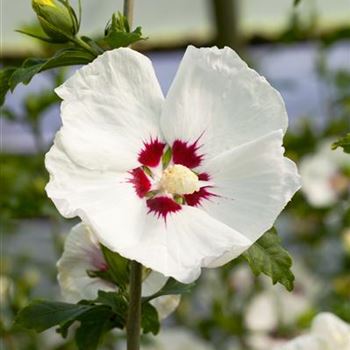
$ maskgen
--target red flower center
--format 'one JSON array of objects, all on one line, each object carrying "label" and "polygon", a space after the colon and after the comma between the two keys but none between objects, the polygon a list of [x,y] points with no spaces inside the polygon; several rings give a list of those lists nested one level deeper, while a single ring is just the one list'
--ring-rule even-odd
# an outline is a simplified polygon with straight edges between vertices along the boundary
[{"label": "red flower center", "polygon": [[[138,197],[145,200],[149,210],[148,213],[152,213],[159,218],[161,217],[166,221],[167,215],[180,211],[183,205],[196,206],[201,205],[202,201],[216,195],[209,191],[214,186],[205,183],[211,180],[209,174],[196,172],[196,168],[200,166],[204,157],[199,151],[200,147],[197,141],[193,143],[189,143],[181,140],[175,140],[171,147],[167,145],[156,138],[144,143],[144,146],[137,157],[141,167],[133,169],[128,173],[132,176],[128,180],[133,186]],[[171,184],[171,188],[176,188],[176,186],[183,186],[180,188],[188,188],[188,181],[198,181],[199,185],[194,192],[182,192],[176,193],[176,191],[169,192],[166,187],[162,186],[165,181],[160,181],[164,173],[169,174],[169,170],[176,168],[180,169],[182,174],[189,174],[191,179],[181,178],[177,178]],[[184,172],[183,168],[187,168]]]}]

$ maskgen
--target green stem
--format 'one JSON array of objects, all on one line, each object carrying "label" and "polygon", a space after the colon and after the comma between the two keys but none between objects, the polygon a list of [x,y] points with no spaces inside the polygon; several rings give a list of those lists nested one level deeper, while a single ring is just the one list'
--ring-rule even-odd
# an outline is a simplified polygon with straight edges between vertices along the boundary
[{"label": "green stem", "polygon": [[98,53],[93,49],[85,42],[80,38],[78,37],[70,37],[69,39],[77,45],[84,49],[90,53],[95,57],[99,56],[98,55]]},{"label": "green stem", "polygon": [[131,31],[133,19],[133,18],[134,0],[124,0],[124,4],[123,11],[124,16],[127,18],[129,24],[130,30]]},{"label": "green stem", "polygon": [[140,350],[140,340],[141,318],[141,300],[142,278],[142,265],[135,261],[131,261],[130,272],[129,302],[129,308],[128,312],[126,328],[127,336],[127,350]]}]

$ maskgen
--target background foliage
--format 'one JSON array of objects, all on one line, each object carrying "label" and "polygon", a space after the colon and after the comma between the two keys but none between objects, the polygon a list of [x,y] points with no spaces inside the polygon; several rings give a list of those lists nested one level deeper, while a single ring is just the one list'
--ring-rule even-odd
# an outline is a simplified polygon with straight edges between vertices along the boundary
[{"label": "background foliage", "polygon": [[[295,289],[290,294],[281,287],[271,287],[271,282],[258,273],[263,272],[290,289],[293,278],[283,279],[289,273],[290,257],[280,251],[274,254],[273,245],[277,238],[273,231],[259,241],[260,252],[256,247],[221,269],[205,271],[190,293],[183,295],[181,305],[173,316],[165,322],[168,327],[186,327],[199,338],[216,348],[225,350],[248,349],[256,350],[268,348],[282,339],[290,338],[307,328],[315,314],[321,311],[331,311],[350,323],[350,221],[349,192],[344,191],[335,204],[319,208],[310,204],[303,193],[299,192],[278,221],[276,226],[284,244],[294,259]],[[75,221],[64,221],[45,195],[44,188],[49,176],[44,168],[44,156],[48,143],[43,136],[42,127],[46,112],[56,106],[59,101],[52,88],[63,82],[68,73],[64,67],[44,73],[51,87],[41,91],[28,93],[23,102],[20,113],[6,105],[2,109],[1,117],[8,123],[19,124],[31,133],[36,147],[35,153],[9,153],[4,149],[1,155],[1,234],[5,249],[2,248],[0,279],[1,313],[1,344],[6,349],[76,349],[71,332],[67,332],[67,341],[62,341],[60,336],[51,330],[38,335],[33,331],[26,331],[13,323],[16,313],[34,297],[58,299],[55,263],[61,254],[64,237]],[[317,121],[319,116],[304,115],[288,132],[285,138],[286,155],[299,163],[304,158],[315,153],[324,140],[333,140],[335,147],[349,151],[350,107],[350,70],[334,70],[326,57],[337,43],[345,43],[349,49],[349,28],[343,28],[318,35],[312,24],[300,23],[293,11],[288,29],[267,43],[272,48],[281,44],[300,45],[300,40],[311,40],[318,47],[315,64],[319,85],[325,88],[324,101],[327,106],[327,115],[321,126]],[[28,83],[35,74],[48,68],[87,63],[95,56],[90,52],[75,48],[57,50],[60,44],[43,43],[43,50],[48,56],[42,59],[25,59],[19,70],[15,70],[16,60],[7,61],[1,76],[1,99],[5,97],[7,91],[16,87],[20,82]],[[85,350],[97,341],[98,330],[91,329],[89,320],[98,316],[89,312],[91,305],[81,305],[73,310],[62,303],[60,310],[64,312],[64,317],[55,309],[53,314],[57,319],[36,319],[35,323],[29,324],[30,328],[43,329],[51,322],[61,326],[60,333],[65,333],[72,312],[78,312],[81,325],[75,336]],[[124,46],[143,38],[140,27],[132,31],[114,14],[106,28],[104,37],[91,39],[84,37],[84,42],[94,50]],[[118,349],[123,342],[122,334],[116,331],[103,339],[101,349]],[[106,293],[98,297],[111,304],[109,308],[97,301],[94,311],[106,318],[117,301]],[[249,46],[267,40],[256,36],[246,43],[244,53],[249,58]],[[157,333],[157,321],[146,319],[144,325],[147,331]],[[43,243],[46,250],[38,257],[30,246]],[[255,276],[249,271],[248,264],[258,254],[260,265],[254,265]],[[286,272],[279,276],[274,269],[275,264],[286,267]],[[38,28],[32,27],[30,33],[38,33]],[[345,176],[349,177],[350,169],[344,169]],[[271,314],[270,321],[266,319],[266,310]],[[99,327],[109,328],[112,324],[103,324]],[[49,309],[58,305],[44,304]],[[120,323],[125,315],[114,321]],[[289,312],[293,307],[297,312]],[[295,1],[297,7],[300,1]]]}]

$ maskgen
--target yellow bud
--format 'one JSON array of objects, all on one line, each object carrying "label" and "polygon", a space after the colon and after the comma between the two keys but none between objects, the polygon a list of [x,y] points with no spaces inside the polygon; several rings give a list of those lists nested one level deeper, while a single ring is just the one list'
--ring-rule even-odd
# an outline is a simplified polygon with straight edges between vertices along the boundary
[{"label": "yellow bud", "polygon": [[54,0],[33,0],[33,3],[37,3],[35,4],[45,6],[50,6],[54,7],[55,5],[53,1]]}]

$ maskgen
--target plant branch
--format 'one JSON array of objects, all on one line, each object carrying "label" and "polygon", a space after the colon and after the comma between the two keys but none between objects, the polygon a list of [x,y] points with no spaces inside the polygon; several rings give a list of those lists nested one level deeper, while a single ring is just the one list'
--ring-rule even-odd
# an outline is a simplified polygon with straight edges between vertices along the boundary
[{"label": "plant branch", "polygon": [[130,30],[131,31],[133,20],[133,14],[134,4],[134,0],[124,0],[124,4],[123,11],[124,16],[127,18],[129,24]]},{"label": "plant branch", "polygon": [[129,302],[129,308],[128,312],[126,328],[127,336],[127,350],[140,350],[140,340],[141,318],[141,300],[142,278],[142,265],[135,261],[131,261],[130,272]]},{"label": "plant branch", "polygon": [[95,57],[97,57],[98,53],[89,45],[81,39],[78,37],[70,37],[69,39],[73,42],[78,46],[79,46],[84,49],[90,53]]}]

